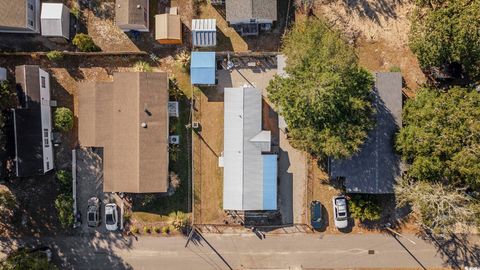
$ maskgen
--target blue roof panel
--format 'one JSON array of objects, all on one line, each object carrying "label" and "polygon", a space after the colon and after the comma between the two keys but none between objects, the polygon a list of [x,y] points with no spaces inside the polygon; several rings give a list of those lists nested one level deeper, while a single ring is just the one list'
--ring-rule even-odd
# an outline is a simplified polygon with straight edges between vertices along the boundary
[{"label": "blue roof panel", "polygon": [[277,210],[277,155],[263,155],[263,210]]},{"label": "blue roof panel", "polygon": [[215,52],[192,52],[191,59],[191,73],[190,71],[191,79],[191,84],[208,84],[210,85],[215,84],[215,72],[216,68],[215,57]]}]

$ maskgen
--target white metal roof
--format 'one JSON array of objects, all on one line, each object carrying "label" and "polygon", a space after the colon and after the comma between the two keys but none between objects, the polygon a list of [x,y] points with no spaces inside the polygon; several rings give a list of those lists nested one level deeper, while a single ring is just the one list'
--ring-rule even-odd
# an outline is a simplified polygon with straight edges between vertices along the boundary
[{"label": "white metal roof", "polygon": [[266,204],[264,201],[264,160],[262,152],[270,152],[270,140],[271,136],[270,131],[262,131],[262,96],[260,90],[253,88],[244,88],[224,88],[224,156],[223,160],[224,170],[224,185],[223,208],[227,210],[264,210]]},{"label": "white metal roof", "polygon": [[216,19],[193,19],[192,22],[192,31],[200,30],[205,31],[216,31]]},{"label": "white metal roof", "polygon": [[70,20],[70,10],[64,5],[60,3],[42,3],[41,14],[41,30],[42,36],[59,37],[69,38]]}]

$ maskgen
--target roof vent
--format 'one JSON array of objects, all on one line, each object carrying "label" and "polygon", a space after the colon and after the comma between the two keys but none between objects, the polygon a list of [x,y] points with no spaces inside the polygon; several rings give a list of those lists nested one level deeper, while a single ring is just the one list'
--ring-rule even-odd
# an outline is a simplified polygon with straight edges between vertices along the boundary
[{"label": "roof vent", "polygon": [[137,9],[141,9],[141,5],[137,5]]},{"label": "roof vent", "polygon": [[142,129],[143,128],[147,128],[147,123],[143,122],[141,124]]}]

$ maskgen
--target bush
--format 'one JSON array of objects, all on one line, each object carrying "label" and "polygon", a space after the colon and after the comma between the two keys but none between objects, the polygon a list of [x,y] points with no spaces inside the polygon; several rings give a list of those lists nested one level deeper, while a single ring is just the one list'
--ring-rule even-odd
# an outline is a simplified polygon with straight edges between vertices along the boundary
[{"label": "bush", "polygon": [[154,232],[158,234],[159,232],[160,234],[161,230],[159,227],[155,226],[154,225],[153,230]]},{"label": "bush", "polygon": [[389,70],[391,72],[401,72],[401,68],[398,66],[391,66]]},{"label": "bush", "polygon": [[61,186],[62,192],[66,192],[68,193],[72,192],[72,177],[71,172],[70,172],[66,170],[60,170],[56,172],[56,178],[60,184]]},{"label": "bush", "polygon": [[96,46],[93,40],[89,35],[81,33],[77,33],[72,41],[73,45],[77,46],[78,49],[83,52],[95,52],[100,50],[101,49],[97,46]]},{"label": "bush", "polygon": [[169,223],[175,230],[179,230],[183,228],[188,225],[188,216],[184,213],[180,211],[176,211],[169,214]]},{"label": "bush", "polygon": [[179,187],[181,182],[180,177],[176,173],[172,171],[169,176],[170,180],[170,186],[175,190]]},{"label": "bush", "polygon": [[38,256],[38,252],[30,253],[25,250],[18,250],[9,254],[7,258],[0,261],[0,269],[5,270],[18,270],[22,269],[47,270],[57,270],[58,268],[50,262],[43,256]]},{"label": "bush", "polygon": [[190,64],[191,58],[191,53],[186,50],[182,50],[181,52],[177,54],[175,58],[176,58],[177,63],[180,65],[181,69],[181,71],[185,73],[189,71]]},{"label": "bush", "polygon": [[162,234],[166,235],[170,233],[170,227],[169,226],[165,226],[163,227],[162,228]]},{"label": "bush", "polygon": [[72,15],[73,16],[77,19],[79,19],[81,14],[81,13],[80,9],[76,6],[75,6],[71,8],[70,12]]},{"label": "bush", "polygon": [[13,210],[17,205],[16,199],[14,195],[12,194],[10,190],[6,189],[2,189],[4,190],[0,190],[0,215],[2,216],[7,212]]},{"label": "bush", "polygon": [[56,199],[54,203],[57,210],[57,212],[58,218],[63,228],[67,228],[73,225],[74,221],[73,208],[73,199],[71,195],[64,194],[60,194]]},{"label": "bush", "polygon": [[59,61],[63,59],[64,57],[64,53],[60,51],[54,50],[55,51],[51,51],[46,54],[48,55],[46,55],[49,60],[54,61]]},{"label": "bush", "polygon": [[354,195],[350,201],[349,199],[349,210],[353,218],[359,218],[362,222],[366,220],[375,221],[380,220],[381,216],[381,208],[379,204],[372,198],[368,196]]},{"label": "bush", "polygon": [[134,234],[138,234],[139,232],[139,228],[133,226],[130,228],[130,232]]},{"label": "bush", "polygon": [[144,226],[143,228],[143,232],[146,234],[150,233],[151,231],[151,230],[148,226]]},{"label": "bush", "polygon": [[54,119],[54,123],[56,128],[63,132],[67,132],[73,128],[74,121],[74,117],[72,111],[69,109],[64,107],[60,107],[55,110]]},{"label": "bush", "polygon": [[140,72],[152,72],[153,70],[151,66],[148,62],[143,61],[139,61],[135,63],[134,67],[135,71]]}]

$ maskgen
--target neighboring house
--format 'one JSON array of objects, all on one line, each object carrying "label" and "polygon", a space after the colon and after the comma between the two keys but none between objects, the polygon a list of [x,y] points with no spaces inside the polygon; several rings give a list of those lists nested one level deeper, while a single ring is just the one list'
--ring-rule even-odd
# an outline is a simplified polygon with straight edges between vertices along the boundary
[{"label": "neighboring house", "polygon": [[52,145],[52,120],[50,104],[50,87],[49,74],[35,65],[16,66],[15,74],[20,107],[13,110],[13,114],[15,145],[15,168],[17,177],[25,177],[45,174],[53,169],[54,165]]},{"label": "neighboring house", "polygon": [[21,33],[40,33],[40,0],[0,0],[0,32]]},{"label": "neighboring house", "polygon": [[192,52],[191,55],[190,71],[191,79],[191,84],[196,85],[216,85],[216,69],[215,52]]},{"label": "neighboring house", "polygon": [[192,43],[193,47],[215,47],[217,42],[216,37],[216,19],[192,19]]},{"label": "neighboring house", "polygon": [[53,37],[62,37],[66,39],[70,39],[70,10],[64,5],[60,3],[43,3],[41,11],[41,32],[42,36]]},{"label": "neighboring house", "polygon": [[155,39],[161,44],[182,44],[182,30],[180,15],[174,14],[161,14],[155,16]]},{"label": "neighboring house", "polygon": [[262,130],[262,95],[259,89],[241,87],[239,88],[224,88],[224,152],[218,163],[224,168],[223,197],[223,210],[277,210],[277,155],[271,153],[271,131]]},{"label": "neighboring house", "polygon": [[115,24],[122,30],[126,32],[133,30],[143,32],[149,32],[149,0],[116,0],[115,7]]},{"label": "neighboring house", "polygon": [[375,96],[376,122],[374,129],[370,131],[367,139],[359,152],[349,159],[335,160],[330,160],[330,176],[333,178],[341,178],[345,180],[344,184],[348,193],[388,194],[393,192],[394,183],[401,176],[400,160],[394,150],[394,135],[402,124],[402,77],[400,73],[381,72],[375,74],[375,85],[374,92]]},{"label": "neighboring house", "polygon": [[267,31],[271,29],[272,25],[277,19],[277,0],[226,0],[226,19],[234,29],[244,36],[251,35],[258,35],[259,31],[263,30]]},{"label": "neighboring house", "polygon": [[113,74],[113,82],[83,82],[79,84],[78,99],[78,136],[80,145],[84,147],[103,147],[103,173],[104,181],[103,188],[104,192],[150,193],[157,192],[166,192],[168,187],[169,136],[168,95],[168,78],[166,73],[152,72],[122,72]]}]

